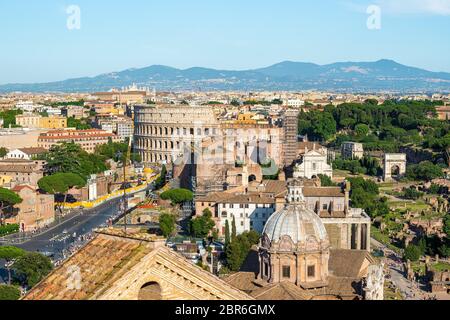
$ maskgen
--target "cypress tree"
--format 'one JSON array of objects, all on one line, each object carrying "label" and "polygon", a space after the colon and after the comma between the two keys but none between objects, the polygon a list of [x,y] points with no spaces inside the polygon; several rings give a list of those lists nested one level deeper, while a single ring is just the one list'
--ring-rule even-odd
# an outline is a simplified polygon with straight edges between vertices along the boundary
[{"label": "cypress tree", "polygon": [[233,215],[232,226],[231,241],[234,241],[235,240],[237,236],[236,225],[236,221],[234,216]]},{"label": "cypress tree", "polygon": [[226,220],[225,229],[225,248],[227,248],[230,242],[230,228],[228,219]]}]

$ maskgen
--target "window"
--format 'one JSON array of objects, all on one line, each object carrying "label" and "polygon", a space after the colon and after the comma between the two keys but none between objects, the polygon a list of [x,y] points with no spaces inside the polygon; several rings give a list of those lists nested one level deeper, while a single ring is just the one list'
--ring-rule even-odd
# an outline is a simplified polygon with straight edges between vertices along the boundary
[{"label": "window", "polygon": [[222,217],[226,218],[227,216],[227,212],[226,211],[222,211]]},{"label": "window", "polygon": [[328,210],[328,205],[327,204],[323,204],[323,210]]},{"label": "window", "polygon": [[291,277],[290,272],[290,266],[283,266],[282,271],[283,278],[289,278]]},{"label": "window", "polygon": [[315,278],[315,266],[308,266],[307,272],[308,278]]},{"label": "window", "polygon": [[317,170],[317,164],[315,163],[312,164],[313,170]]}]

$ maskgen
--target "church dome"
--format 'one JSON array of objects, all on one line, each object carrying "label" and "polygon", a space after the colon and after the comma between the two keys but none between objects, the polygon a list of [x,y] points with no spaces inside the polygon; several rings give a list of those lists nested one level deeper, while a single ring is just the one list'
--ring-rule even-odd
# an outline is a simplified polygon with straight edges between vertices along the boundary
[{"label": "church dome", "polygon": [[318,242],[328,241],[328,236],[324,225],[320,217],[315,212],[308,210],[304,204],[299,204],[288,204],[285,208],[274,214],[271,217],[266,224],[264,231],[271,243],[278,242],[285,236],[289,236],[295,244],[304,243],[313,238]]}]

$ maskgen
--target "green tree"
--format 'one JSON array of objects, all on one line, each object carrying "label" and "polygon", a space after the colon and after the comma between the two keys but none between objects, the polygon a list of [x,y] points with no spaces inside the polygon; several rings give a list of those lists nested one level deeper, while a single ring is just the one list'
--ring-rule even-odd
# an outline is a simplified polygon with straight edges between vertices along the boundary
[{"label": "green tree", "polygon": [[10,234],[19,232],[19,225],[17,224],[7,224],[9,225],[0,226],[0,236],[2,236]]},{"label": "green tree", "polygon": [[4,259],[7,263],[6,264],[6,268],[8,272],[8,283],[10,286],[11,282],[11,267],[10,269],[11,263],[12,263],[17,259],[25,254],[27,252],[22,249],[15,247],[7,246],[3,246],[5,247],[0,247],[0,260]]},{"label": "green tree", "polygon": [[156,179],[154,184],[155,190],[158,190],[162,188],[166,183],[167,170],[165,165],[163,165],[161,169],[161,171],[159,177]]},{"label": "green tree", "polygon": [[12,301],[19,300],[21,296],[21,294],[20,290],[16,286],[6,285],[0,285],[0,301]]},{"label": "green tree", "polygon": [[417,200],[423,196],[424,195],[423,193],[416,190],[416,189],[412,187],[410,188],[405,188],[403,192],[403,197],[406,199],[413,200]]},{"label": "green tree", "polygon": [[359,137],[363,137],[368,135],[370,130],[368,125],[364,124],[359,124],[355,126],[355,132]]},{"label": "green tree", "polygon": [[260,239],[260,235],[254,231],[248,231],[250,232],[245,232],[235,237],[231,242],[226,249],[226,255],[227,265],[229,269],[236,272],[239,271],[242,265],[247,257],[250,250],[252,246],[258,244]]},{"label": "green tree", "polygon": [[227,265],[230,270],[235,272],[239,271],[242,265],[243,260],[242,259],[242,249],[241,244],[237,241],[231,241],[231,243],[227,246],[226,251],[227,261]]},{"label": "green tree", "polygon": [[444,218],[444,231],[446,234],[448,239],[449,237],[450,239],[450,214],[446,214],[446,216]]},{"label": "green tree", "polygon": [[11,128],[19,127],[16,123],[16,116],[19,115],[23,114],[23,112],[22,110],[12,109],[14,110],[9,110],[1,112],[0,113],[0,119],[3,119],[4,123],[3,122],[3,127],[6,128],[13,127]]},{"label": "green tree", "polygon": [[66,202],[68,195],[68,191],[73,188],[80,189],[86,185],[86,181],[82,177],[77,174],[71,173],[58,173],[53,175],[44,177],[39,180],[38,183],[39,188],[49,194],[54,194],[52,195],[60,194],[64,195],[63,207]]},{"label": "green tree", "polygon": [[251,246],[256,245],[259,243],[261,237],[259,233],[254,230],[252,230],[247,232],[246,232],[242,235],[246,236]]},{"label": "green tree", "polygon": [[192,191],[185,189],[174,189],[165,192],[161,194],[161,199],[166,200],[171,200],[171,201],[173,205],[177,205],[188,201],[192,201],[194,197],[194,195]]},{"label": "green tree", "polygon": [[15,262],[12,267],[15,276],[18,281],[23,285],[30,287],[34,286],[50,273],[53,268],[51,261],[48,257],[38,253],[30,252],[18,258]]},{"label": "green tree", "polygon": [[92,128],[91,124],[90,124],[88,119],[77,119],[74,117],[69,117],[67,120],[67,126],[70,128],[75,128],[78,130],[87,130]]},{"label": "green tree", "polygon": [[236,238],[237,237],[236,222],[235,216],[233,216],[231,234],[231,241],[234,241]]},{"label": "green tree", "polygon": [[209,235],[213,228],[214,228],[215,224],[214,220],[212,218],[212,214],[211,212],[207,207],[203,212],[202,216],[195,218],[190,221],[190,231],[192,235],[193,236],[199,238],[205,238]]},{"label": "green tree", "polygon": [[237,106],[236,107],[240,106],[240,102],[236,99],[234,99],[229,103],[233,106]]},{"label": "green tree", "polygon": [[404,251],[404,259],[406,260],[410,260],[411,262],[415,262],[419,260],[422,254],[421,249],[420,247],[416,245],[411,244],[407,246]]},{"label": "green tree", "polygon": [[320,175],[318,175],[321,181],[321,186],[324,187],[332,187],[336,186],[336,182],[335,184],[330,177],[326,175],[318,174]]},{"label": "green tree", "polygon": [[424,161],[417,165],[412,165],[407,168],[407,176],[409,179],[416,180],[423,180],[430,181],[437,178],[442,178],[443,176],[443,171],[441,167],[437,165],[434,165],[432,162],[428,161]]},{"label": "green tree", "polygon": [[38,159],[47,161],[46,170],[48,174],[63,173],[72,173],[77,174],[87,181],[90,175],[104,172],[109,168],[106,162],[107,158],[96,153],[90,154],[85,151],[78,145],[74,143],[64,143],[55,145],[45,154]]},{"label": "green tree", "polygon": [[22,202],[23,201],[20,196],[13,192],[7,189],[3,188],[0,187],[0,225],[3,226],[4,224],[4,210]]},{"label": "green tree", "polygon": [[159,220],[159,225],[164,237],[168,237],[174,234],[174,232],[176,229],[176,220],[175,216],[171,214],[164,213],[160,215]]},{"label": "green tree", "polygon": [[4,148],[5,147],[0,147],[0,158],[4,158],[7,154],[8,153],[8,149]]},{"label": "green tree", "polygon": [[225,248],[227,248],[231,240],[230,227],[228,218],[226,221],[225,228]]}]

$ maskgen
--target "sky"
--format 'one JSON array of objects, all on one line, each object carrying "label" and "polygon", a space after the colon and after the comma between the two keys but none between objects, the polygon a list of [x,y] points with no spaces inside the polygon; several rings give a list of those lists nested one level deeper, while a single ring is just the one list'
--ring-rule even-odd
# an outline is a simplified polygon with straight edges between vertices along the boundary
[{"label": "sky", "polygon": [[180,68],[199,66],[221,69],[243,70],[268,66],[286,60],[324,64],[342,61],[375,61],[381,59],[392,59],[400,63],[430,70],[450,72],[450,0],[202,0],[38,0],[0,0],[0,84],[55,81],[159,64]]}]

